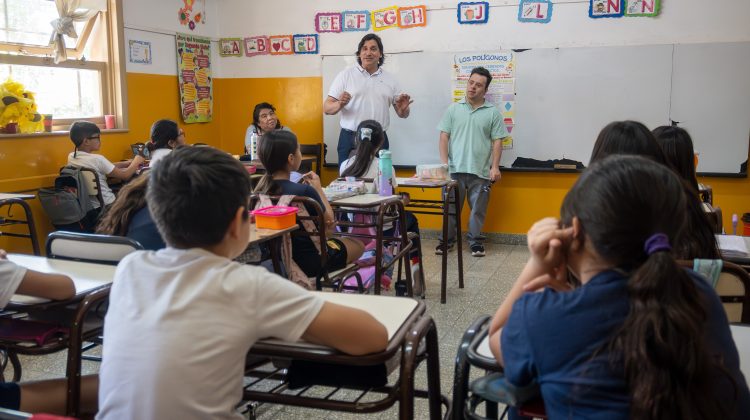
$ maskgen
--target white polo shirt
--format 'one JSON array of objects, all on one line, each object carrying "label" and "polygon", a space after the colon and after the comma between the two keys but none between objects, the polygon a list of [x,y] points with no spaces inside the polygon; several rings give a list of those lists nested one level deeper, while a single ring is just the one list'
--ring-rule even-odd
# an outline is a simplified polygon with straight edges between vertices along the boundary
[{"label": "white polo shirt", "polygon": [[395,78],[380,67],[374,74],[369,74],[360,64],[342,70],[335,78],[327,95],[337,99],[346,91],[351,95],[351,101],[340,110],[341,117],[340,124],[342,128],[354,131],[360,122],[370,119],[377,121],[381,124],[384,130],[388,130],[390,121],[389,112],[390,105],[394,103],[396,99],[401,92],[401,88]]}]

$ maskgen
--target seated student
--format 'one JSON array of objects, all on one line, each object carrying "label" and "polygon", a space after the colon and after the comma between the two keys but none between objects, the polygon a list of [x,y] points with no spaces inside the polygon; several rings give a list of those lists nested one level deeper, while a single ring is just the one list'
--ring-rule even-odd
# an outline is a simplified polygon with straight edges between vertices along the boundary
[{"label": "seated student", "polygon": [[[43,273],[27,269],[7,260],[7,255],[5,251],[0,249],[0,308],[5,307],[15,293],[57,300],[64,300],[72,298],[75,294],[75,287],[72,280],[67,276],[59,274]],[[4,382],[0,383],[0,407],[15,410],[34,413],[65,414],[67,398],[67,378],[20,383]],[[94,376],[83,376],[81,383],[81,408],[83,412],[92,413],[96,411],[98,378]]]},{"label": "seated student", "polygon": [[146,191],[149,179],[148,175],[142,175],[122,188],[113,204],[99,222],[96,233],[128,237],[137,241],[147,250],[157,250],[167,247],[154,222],[146,202]]},{"label": "seated student", "polygon": [[263,102],[256,105],[254,108],[252,116],[253,120],[246,130],[245,142],[246,148],[246,153],[249,154],[249,150],[248,150],[252,134],[259,136],[274,130],[279,129],[287,131],[291,131],[289,128],[282,125],[276,113],[276,109],[271,103]]},{"label": "seated student", "polygon": [[[603,128],[598,137],[594,146],[590,162],[591,164],[607,156],[617,154],[640,155],[651,159],[672,169],[663,152],[653,135],[644,124],[633,121],[617,121],[609,124]],[[719,259],[720,255],[711,224],[706,216],[699,198],[692,188],[686,184],[685,186],[688,197],[686,204],[688,215],[688,229],[684,230],[679,238],[675,238],[674,251],[677,257],[683,259]]]},{"label": "seated student", "polygon": [[698,182],[696,177],[695,156],[692,139],[685,129],[675,126],[660,126],[652,131],[657,142],[661,148],[664,154],[666,159],[678,174],[695,189],[696,195],[698,192]]},{"label": "seated student", "polygon": [[155,165],[175,148],[186,144],[184,130],[180,128],[176,122],[168,119],[163,119],[155,122],[151,128],[150,141],[146,145],[149,151],[150,157],[149,167],[153,168]]},{"label": "seated student", "polygon": [[[301,160],[301,152],[295,135],[289,131],[275,130],[265,134],[262,140],[259,154],[266,171],[255,189],[256,193],[271,195],[289,195],[310,197],[318,202],[325,213],[328,232],[332,232],[335,225],[333,211],[325,195],[318,176],[313,172],[306,173],[303,177],[303,183],[295,183],[290,180],[290,172],[298,170]],[[351,238],[341,237],[328,237],[327,242],[328,253],[327,257],[328,271],[339,270],[362,256],[364,249],[362,242]],[[307,277],[316,277],[322,273],[320,256],[311,238],[303,236],[293,236],[292,243],[292,249],[293,259]],[[315,209],[308,209],[309,213],[313,216]]]},{"label": "seated student", "polygon": [[117,267],[104,328],[104,358],[100,370],[99,419],[150,419],[205,418],[220,419],[243,418],[234,411],[240,401],[245,358],[250,347],[261,338],[274,337],[289,341],[300,339],[332,347],[349,354],[360,355],[383,350],[387,343],[387,330],[367,312],[330,303],[261,267],[240,264],[230,261],[246,249],[251,227],[248,212],[251,181],[241,163],[217,148],[178,148],[151,171],[147,196],[148,205],[168,247],[158,251],[137,251],[125,257]]},{"label": "seated student", "polygon": [[[511,385],[522,387],[538,382],[549,418],[626,419],[739,419],[750,413],[750,393],[739,366],[739,358],[721,301],[707,280],[694,272],[680,267],[670,251],[681,230],[686,228],[686,197],[681,180],[666,167],[637,156],[613,156],[594,163],[582,174],[563,200],[560,220],[546,217],[533,225],[528,234],[530,258],[490,325],[490,346]],[[568,269],[583,285],[572,290],[567,280]]]},{"label": "seated student", "polygon": [[[113,164],[104,156],[92,153],[101,149],[101,135],[99,127],[88,121],[75,121],[70,128],[70,137],[75,146],[74,152],[70,153],[68,157],[68,165],[72,166],[89,168],[96,172],[100,182],[101,191],[105,206],[112,204],[116,198],[107,182],[107,177],[125,181],[129,180],[136,172],[145,159],[139,154],[129,161],[118,162]],[[98,208],[99,204],[96,200],[92,200],[93,208]]]}]

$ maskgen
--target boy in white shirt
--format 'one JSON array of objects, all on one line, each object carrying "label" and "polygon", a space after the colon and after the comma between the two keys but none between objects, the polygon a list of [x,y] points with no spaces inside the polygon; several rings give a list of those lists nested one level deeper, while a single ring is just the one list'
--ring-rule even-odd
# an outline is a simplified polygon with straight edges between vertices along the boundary
[{"label": "boy in white shirt", "polygon": [[224,152],[211,148],[180,148],[169,154],[151,171],[147,195],[148,206],[168,248],[157,251],[139,251],[126,256],[117,268],[106,319],[98,419],[241,419],[234,409],[241,399],[244,362],[248,350],[259,338],[272,337],[293,341],[300,339],[333,347],[354,355],[382,351],[387,344],[387,332],[384,326],[365,312],[327,302],[261,267],[240,264],[230,261],[247,248],[250,231],[248,202],[251,190],[249,177],[241,163]]},{"label": "boy in white shirt", "polygon": [[[27,269],[7,260],[6,252],[0,248],[0,308],[4,308],[15,293],[57,300],[64,300],[72,298],[75,294],[75,286],[69,277],[61,274],[43,273]],[[65,414],[67,394],[67,379],[56,379],[22,383],[0,382],[0,407],[8,409],[34,413]],[[81,383],[81,408],[84,413],[96,412],[97,376],[83,376]]]},{"label": "boy in white shirt", "polygon": [[[105,206],[109,205],[115,200],[115,196],[107,182],[107,177],[118,179],[122,181],[127,181],[133,176],[144,161],[143,157],[139,155],[129,161],[118,162],[114,164],[102,155],[92,153],[101,150],[101,133],[98,126],[88,121],[75,121],[70,128],[70,138],[76,149],[68,155],[68,166],[83,167],[91,169],[97,173]],[[92,200],[92,204],[95,209],[99,207],[98,201]]]}]

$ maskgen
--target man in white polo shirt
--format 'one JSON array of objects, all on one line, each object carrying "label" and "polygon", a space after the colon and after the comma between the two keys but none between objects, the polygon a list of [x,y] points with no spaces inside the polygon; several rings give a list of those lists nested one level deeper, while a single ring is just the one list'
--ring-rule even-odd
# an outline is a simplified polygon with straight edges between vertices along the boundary
[{"label": "man in white polo shirt", "polygon": [[[328,96],[324,102],[324,112],[328,115],[334,115],[341,112],[341,130],[337,149],[339,165],[348,158],[351,151],[355,147],[354,140],[356,127],[362,121],[370,119],[377,121],[382,125],[384,131],[388,130],[390,121],[389,108],[391,103],[399,118],[408,118],[412,101],[409,95],[402,93],[399,84],[391,74],[384,71],[381,67],[385,58],[381,38],[374,34],[367,34],[361,40],[356,53],[358,65],[347,68],[339,73],[329,89]],[[389,141],[386,133],[382,149],[389,149]]]}]

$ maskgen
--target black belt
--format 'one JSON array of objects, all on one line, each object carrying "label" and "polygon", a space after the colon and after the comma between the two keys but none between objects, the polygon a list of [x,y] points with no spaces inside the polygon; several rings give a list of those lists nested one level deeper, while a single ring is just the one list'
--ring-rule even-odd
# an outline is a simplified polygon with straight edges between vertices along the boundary
[{"label": "black belt", "polygon": [[356,131],[343,128],[341,128],[341,131],[343,131],[350,134],[355,134],[356,132]]}]

